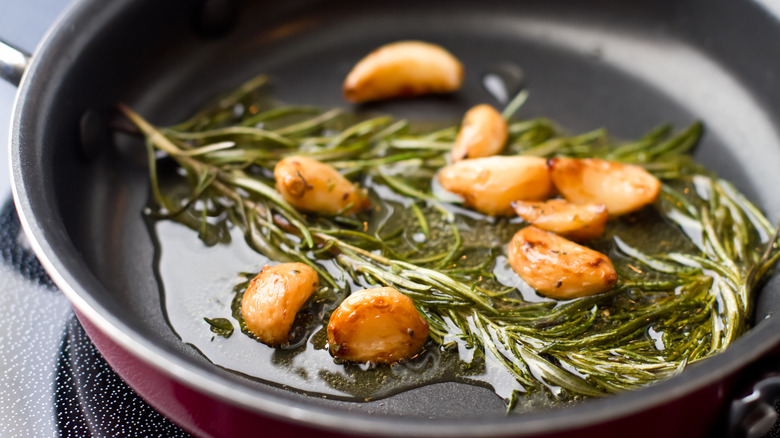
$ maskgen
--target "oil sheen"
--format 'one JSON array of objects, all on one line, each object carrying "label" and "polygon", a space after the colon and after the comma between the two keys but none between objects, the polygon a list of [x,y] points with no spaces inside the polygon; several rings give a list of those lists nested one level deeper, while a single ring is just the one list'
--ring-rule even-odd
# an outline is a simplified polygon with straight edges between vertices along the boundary
[{"label": "oil sheen", "polygon": [[[332,291],[321,291],[305,305],[294,326],[295,334],[290,345],[280,348],[268,347],[242,332],[235,316],[235,303],[240,301],[241,285],[267,265],[276,263],[253,250],[238,227],[227,225],[225,234],[215,243],[207,246],[191,228],[173,220],[152,220],[149,227],[158,244],[157,271],[168,321],[177,335],[216,365],[266,383],[318,397],[359,401],[379,399],[416,387],[446,381],[455,381],[489,388],[506,401],[516,391],[525,392],[501,363],[461,341],[455,329],[442,346],[428,341],[423,351],[411,360],[390,366],[343,363],[333,358],[327,349],[326,320],[342,298]],[[525,226],[519,218],[509,219],[487,218],[451,204],[447,207],[461,233],[464,251],[459,264],[480,264],[491,252],[495,253],[490,269],[495,287],[513,288],[516,298],[529,302],[556,302],[538,295],[513,272],[506,259],[506,244],[517,230]],[[422,236],[408,205],[409,201],[381,185],[365,181],[371,190],[374,209],[362,219],[368,232],[380,224],[388,233],[398,229],[401,237],[411,244],[424,239],[429,252],[436,253],[447,247],[450,238],[443,215],[430,207],[423,207],[430,226],[429,236]],[[635,247],[663,244],[670,250],[685,249],[682,233],[668,224],[651,208],[643,212],[610,222],[606,236],[593,243],[595,248],[609,255],[616,264],[627,263],[614,250],[616,237]],[[532,397],[522,397],[516,411],[530,411],[577,401],[552,385],[539,388]],[[331,259],[320,257],[317,262],[348,289],[352,291],[372,286],[346,277]],[[227,338],[213,334],[204,318],[226,318],[234,325],[234,333]],[[617,308],[627,304],[616,298],[612,305]],[[648,329],[648,336],[655,338],[659,335]]]}]

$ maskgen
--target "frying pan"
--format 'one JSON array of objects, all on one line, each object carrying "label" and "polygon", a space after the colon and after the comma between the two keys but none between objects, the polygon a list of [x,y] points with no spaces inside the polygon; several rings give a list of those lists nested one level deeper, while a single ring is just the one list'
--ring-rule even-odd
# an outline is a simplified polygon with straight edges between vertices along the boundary
[{"label": "frying pan", "polygon": [[[403,39],[420,39],[443,44],[466,64],[465,87],[455,95],[375,104],[355,109],[387,112],[403,118],[457,120],[469,106],[492,99],[481,83],[483,75],[506,63],[521,66],[531,97],[519,117],[548,116],[575,131],[607,126],[616,137],[635,137],[663,121],[683,126],[698,118],[708,127],[695,157],[733,183],[775,220],[780,216],[780,137],[780,7],[767,1],[688,0],[644,1],[410,1],[376,2],[299,0],[280,2],[213,0],[83,0],[70,7],[37,49],[20,83],[11,136],[11,160],[14,198],[24,227],[41,262],[71,302],[93,341],[118,373],[153,406],[192,433],[206,437],[283,433],[287,434],[421,436],[712,436],[726,426],[718,421],[740,389],[740,380],[780,345],[780,321],[772,316],[780,304],[780,283],[772,279],[759,294],[754,328],[725,352],[653,387],[563,408],[518,415],[504,415],[501,402],[488,388],[451,382],[428,385],[385,399],[362,403],[327,400],[286,389],[215,366],[176,335],[167,322],[155,273],[155,244],[141,212],[149,196],[142,140],[110,131],[114,105],[123,101],[157,125],[180,122],[212,97],[263,71],[273,77],[278,97],[290,103],[343,106],[339,83],[355,61],[380,44]],[[762,413],[747,399],[737,423]],[[748,420],[737,433],[762,429]]]}]

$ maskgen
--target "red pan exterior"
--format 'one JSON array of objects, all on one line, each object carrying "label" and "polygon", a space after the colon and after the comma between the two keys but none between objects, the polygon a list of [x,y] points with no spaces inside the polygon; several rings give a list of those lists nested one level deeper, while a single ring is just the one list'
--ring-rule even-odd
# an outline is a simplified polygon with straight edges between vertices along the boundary
[{"label": "red pan exterior", "polygon": [[[354,435],[348,435],[315,429],[259,415],[203,394],[173,379],[135,357],[104,334],[80,313],[76,311],[79,320],[90,338],[113,369],[148,403],[186,431],[198,437],[226,438],[260,436],[309,437],[333,438]],[[631,416],[619,418],[593,426],[548,434],[543,432],[532,437],[589,438],[602,438],[614,436],[625,436],[624,432],[631,431],[631,438],[682,437],[695,438],[713,437],[713,428],[734,380],[732,376],[725,376],[722,380],[692,393],[684,395],[667,403]],[[370,436],[382,436],[381,431],[376,431]]]}]

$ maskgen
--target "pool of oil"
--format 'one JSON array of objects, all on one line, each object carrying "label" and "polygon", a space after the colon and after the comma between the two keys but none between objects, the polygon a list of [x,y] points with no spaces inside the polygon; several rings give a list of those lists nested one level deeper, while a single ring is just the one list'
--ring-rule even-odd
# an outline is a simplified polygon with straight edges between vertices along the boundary
[{"label": "pool of oil", "polygon": [[[509,377],[502,378],[500,367],[486,366],[483,360],[473,360],[473,350],[464,347],[441,349],[430,341],[420,355],[401,364],[376,366],[340,363],[330,355],[326,343],[327,308],[311,302],[309,308],[313,321],[303,340],[287,347],[271,348],[242,333],[230,310],[235,294],[234,288],[246,279],[241,273],[257,273],[265,265],[274,262],[255,252],[244,240],[242,231],[235,226],[230,229],[231,242],[207,247],[190,228],[174,221],[160,220],[154,222],[154,232],[159,243],[158,274],[164,293],[164,305],[168,321],[181,339],[196,348],[214,364],[236,372],[293,390],[339,399],[367,400],[385,397],[410,388],[443,381],[478,379],[474,383],[491,381],[492,388],[508,397],[513,389],[519,389]],[[236,330],[228,339],[214,334],[203,317],[229,319]],[[342,274],[328,261],[321,264],[335,276]]]},{"label": "pool of oil", "polygon": [[[490,388],[501,398],[508,400],[515,391],[526,392],[506,369],[488,353],[477,351],[458,337],[459,330],[454,327],[442,346],[429,340],[422,352],[411,360],[390,366],[343,363],[333,358],[327,348],[325,327],[330,313],[338,304],[339,298],[333,291],[322,291],[308,303],[296,324],[297,336],[291,345],[280,348],[268,347],[241,331],[233,306],[241,292],[240,285],[266,265],[276,263],[253,250],[238,227],[226,224],[220,237],[206,245],[191,228],[173,220],[152,220],[149,227],[158,244],[157,269],[166,315],[171,326],[184,343],[189,344],[216,365],[267,383],[319,397],[358,401],[378,399],[420,386],[446,381],[458,381]],[[454,205],[444,205],[462,235],[464,251],[458,261],[461,265],[478,264],[492,252],[494,259],[488,268],[493,286],[514,288],[515,296],[529,302],[554,301],[540,296],[513,272],[506,259],[506,247],[513,234],[525,225],[520,219],[502,219],[488,218]],[[363,182],[371,188],[375,208],[360,220],[370,233],[381,225],[384,233],[396,235],[411,248],[423,241],[430,252],[439,252],[450,244],[447,216],[429,205],[421,206],[428,218],[430,230],[427,236],[422,235],[410,209],[411,200],[396,194],[386,187],[368,180]],[[616,248],[616,238],[630,245],[671,251],[690,250],[693,246],[680,229],[666,222],[652,206],[639,213],[610,221],[606,235],[591,245],[610,256],[618,267],[631,261],[621,257]],[[558,388],[540,385],[534,396],[521,398],[516,411],[527,411],[577,401]],[[363,278],[351,279],[331,260],[321,258],[317,261],[347,290],[356,290],[373,286]],[[226,318],[234,326],[234,333],[228,337],[216,335],[204,318]]]},{"label": "pool of oil", "polygon": [[[268,347],[241,331],[235,306],[240,302],[242,284],[268,264],[277,263],[256,252],[245,240],[243,231],[223,220],[207,235],[195,231],[198,218],[191,218],[189,226],[173,220],[149,220],[150,230],[157,244],[157,272],[166,318],[177,335],[216,365],[267,383],[319,397],[358,401],[378,399],[417,387],[445,381],[456,381],[490,388],[499,397],[509,401],[515,391],[527,392],[497,359],[472,347],[459,337],[459,329],[453,325],[441,346],[429,340],[420,354],[408,361],[390,366],[343,363],[333,358],[328,351],[325,327],[330,314],[344,295],[333,290],[320,291],[305,307],[296,321],[292,344],[281,348]],[[513,289],[512,296],[527,302],[557,302],[539,295],[513,272],[506,258],[506,246],[516,231],[525,226],[522,220],[489,218],[451,203],[430,204],[410,199],[367,177],[360,183],[370,188],[374,209],[357,219],[360,231],[397,236],[399,252],[425,248],[421,256],[447,251],[453,241],[452,224],[458,227],[464,249],[454,262],[460,267],[473,267],[490,258],[485,277],[471,280],[486,288]],[[660,217],[652,207],[640,213],[610,221],[606,235],[590,245],[610,256],[618,267],[632,263],[616,250],[615,237],[634,247],[651,247],[654,252],[693,249],[683,232]],[[483,76],[483,87],[497,101],[504,104],[523,87],[524,71],[513,64],[500,64]],[[521,412],[557,406],[578,400],[555,386],[541,384],[522,398],[514,410]],[[374,286],[365,277],[351,278],[334,262],[324,257],[316,257],[320,266],[329,272],[346,292]],[[169,168],[165,190],[187,197],[188,185]],[[235,329],[230,337],[216,335],[204,318],[225,318]],[[422,174],[419,179],[439,197],[451,200],[458,199],[443,192],[430,175]],[[428,233],[424,233],[411,210],[414,201],[428,221]],[[415,129],[437,128],[416,124]],[[648,336],[661,336],[649,329]],[[259,173],[270,182],[271,175]],[[620,296],[609,303],[620,303]]]}]

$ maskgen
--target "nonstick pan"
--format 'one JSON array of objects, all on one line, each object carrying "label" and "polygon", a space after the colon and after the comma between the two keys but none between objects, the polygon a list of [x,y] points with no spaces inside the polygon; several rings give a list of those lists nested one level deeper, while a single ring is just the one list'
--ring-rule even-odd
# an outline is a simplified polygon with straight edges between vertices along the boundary
[{"label": "nonstick pan", "polygon": [[[657,386],[559,409],[505,416],[502,402],[486,388],[449,382],[429,385],[385,399],[361,403],[320,399],[219,368],[178,338],[167,322],[155,273],[155,244],[142,214],[149,192],[145,153],[141,139],[113,132],[116,102],[124,102],[156,124],[180,122],[215,95],[263,71],[273,77],[277,97],[291,103],[346,107],[339,85],[354,62],[380,44],[403,39],[419,39],[443,44],[465,63],[465,87],[453,96],[381,103],[353,109],[386,112],[400,117],[457,120],[469,106],[492,99],[481,82],[484,75],[505,64],[519,66],[531,96],[520,117],[549,116],[574,131],[606,126],[617,137],[633,138],[664,121],[683,126],[702,119],[707,129],[695,157],[733,183],[775,220],[780,216],[780,7],[765,1],[692,0],[644,1],[404,1],[382,2],[332,1],[128,0],[77,2],[58,22],[35,53],[21,81],[10,138],[14,197],[24,226],[41,261],[72,304],[91,337],[112,366],[154,407],[197,436],[224,436],[317,433],[321,435],[458,436],[712,436],[726,429],[721,419],[746,376],[780,344],[780,321],[772,316],[780,304],[780,283],[770,280],[759,296],[754,327],[729,350]],[[764,406],[743,402],[732,432],[757,431],[772,418]]]}]

